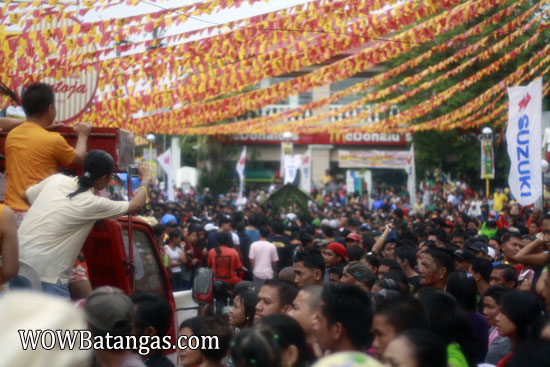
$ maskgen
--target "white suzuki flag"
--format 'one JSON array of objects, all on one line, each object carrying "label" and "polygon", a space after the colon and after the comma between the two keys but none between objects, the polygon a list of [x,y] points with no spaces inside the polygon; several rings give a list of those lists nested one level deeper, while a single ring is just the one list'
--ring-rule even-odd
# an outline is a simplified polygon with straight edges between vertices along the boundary
[{"label": "white suzuki flag", "polygon": [[239,179],[239,198],[240,200],[243,196],[244,188],[244,178],[245,180],[244,174],[246,158],[246,150],[247,150],[246,146],[244,146],[240,157],[236,165],[236,169]]},{"label": "white suzuki flag", "polygon": [[300,189],[304,191],[309,194],[311,191],[311,164],[312,156],[311,148],[309,148],[303,156],[300,168]]},{"label": "white suzuki flag", "polygon": [[509,104],[509,119],[506,134],[507,148],[511,163],[509,175],[509,185],[512,193],[520,205],[524,206],[533,204],[542,196],[541,139],[542,89],[542,77],[525,87],[516,87],[508,88]]},{"label": "white suzuki flag", "polygon": [[156,158],[158,162],[166,173],[167,177],[166,188],[168,195],[168,201],[174,201],[175,199],[174,184],[172,180],[172,170],[171,153],[171,149],[169,149]]}]

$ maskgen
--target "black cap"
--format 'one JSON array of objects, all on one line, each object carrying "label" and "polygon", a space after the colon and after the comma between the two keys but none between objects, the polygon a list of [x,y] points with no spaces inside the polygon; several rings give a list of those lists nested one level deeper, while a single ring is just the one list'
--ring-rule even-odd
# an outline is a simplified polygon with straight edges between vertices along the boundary
[{"label": "black cap", "polygon": [[479,252],[482,251],[483,253],[488,254],[488,246],[484,242],[478,241],[474,241],[469,247],[470,250],[475,252]]},{"label": "black cap", "polygon": [[470,251],[466,249],[457,249],[453,254],[455,257],[460,259],[464,261],[468,261],[469,262],[476,257],[475,254]]}]

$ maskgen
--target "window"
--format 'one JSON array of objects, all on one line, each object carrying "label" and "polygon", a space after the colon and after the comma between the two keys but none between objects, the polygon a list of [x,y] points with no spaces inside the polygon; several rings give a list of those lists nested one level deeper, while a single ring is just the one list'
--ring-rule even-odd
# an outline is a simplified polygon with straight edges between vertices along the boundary
[{"label": "window", "polygon": [[[154,245],[147,234],[143,231],[134,229],[133,233],[134,251],[134,264],[135,268],[134,291],[140,291],[154,293],[158,294],[164,297],[166,296],[165,292],[166,286],[162,284],[164,283],[159,264],[156,259],[153,247]],[[125,250],[128,254],[128,229],[123,229],[123,237]]]}]

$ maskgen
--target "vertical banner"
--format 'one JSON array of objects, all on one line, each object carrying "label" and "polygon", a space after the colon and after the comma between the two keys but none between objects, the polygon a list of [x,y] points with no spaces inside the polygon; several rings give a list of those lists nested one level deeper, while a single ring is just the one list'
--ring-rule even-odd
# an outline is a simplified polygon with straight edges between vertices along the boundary
[{"label": "vertical banner", "polygon": [[281,145],[281,151],[280,172],[280,176],[284,178],[285,168],[284,166],[285,162],[285,156],[292,156],[293,152],[293,143],[291,142],[282,142]]},{"label": "vertical banner", "polygon": [[296,179],[298,171],[300,167],[302,160],[300,155],[284,155],[284,177],[283,184],[294,183]]},{"label": "vertical banner", "polygon": [[349,169],[347,170],[346,171],[346,192],[349,196],[350,195],[355,193],[355,180],[356,182],[355,172]]},{"label": "vertical banner", "polygon": [[311,193],[311,179],[312,175],[311,174],[312,152],[310,146],[304,155],[303,155],[301,164],[300,169],[300,189],[307,193]]},{"label": "vertical banner", "polygon": [[512,193],[520,205],[524,206],[533,204],[542,196],[541,140],[542,90],[542,78],[538,78],[526,87],[518,87],[508,88],[509,104],[509,118],[506,134],[507,148],[511,163],[509,175],[509,185]]},{"label": "vertical banner", "polygon": [[238,199],[242,199],[244,190],[244,183],[245,179],[244,174],[246,158],[246,154],[247,148],[248,147],[244,146],[240,157],[236,165],[236,169],[239,179],[239,195]]},{"label": "vertical banner", "polygon": [[414,144],[412,144],[409,153],[408,162],[406,170],[408,176],[407,185],[407,189],[409,193],[410,203],[410,207],[414,209],[414,205],[416,202],[416,178],[415,161],[415,157]]},{"label": "vertical banner", "polygon": [[481,139],[481,179],[485,180],[486,179],[494,179],[495,172],[494,163],[494,153],[492,141],[491,139]]},{"label": "vertical banner", "polygon": [[156,158],[157,160],[166,173],[167,175],[166,189],[168,193],[168,201],[174,201],[174,197],[173,180],[172,170],[171,157],[171,149],[169,149]]}]

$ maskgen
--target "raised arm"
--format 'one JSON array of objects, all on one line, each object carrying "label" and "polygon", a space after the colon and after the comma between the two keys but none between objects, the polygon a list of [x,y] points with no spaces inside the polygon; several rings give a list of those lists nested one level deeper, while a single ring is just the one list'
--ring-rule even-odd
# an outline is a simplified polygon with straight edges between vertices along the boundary
[{"label": "raised arm", "polygon": [[139,168],[139,177],[141,182],[140,188],[135,192],[135,195],[130,202],[127,214],[132,214],[139,213],[142,209],[145,204],[148,197],[148,186],[151,180],[151,170],[150,166],[146,163],[142,163]]},{"label": "raised arm", "polygon": [[373,246],[372,251],[375,254],[379,254],[379,253],[385,242],[387,238],[391,233],[393,229],[391,224],[387,224],[383,233],[377,240]]},{"label": "raised arm", "polygon": [[77,165],[82,165],[84,161],[84,158],[86,154],[87,146],[87,141],[91,131],[91,124],[83,122],[78,124],[74,125],[73,129],[77,136],[77,142],[75,148],[76,154],[72,164]]},{"label": "raised arm", "polygon": [[536,266],[540,266],[545,265],[548,260],[550,256],[548,253],[533,253],[536,251],[542,246],[546,244],[543,238],[542,233],[539,233],[536,239],[523,248],[515,255],[514,259],[517,261],[526,265]]}]

